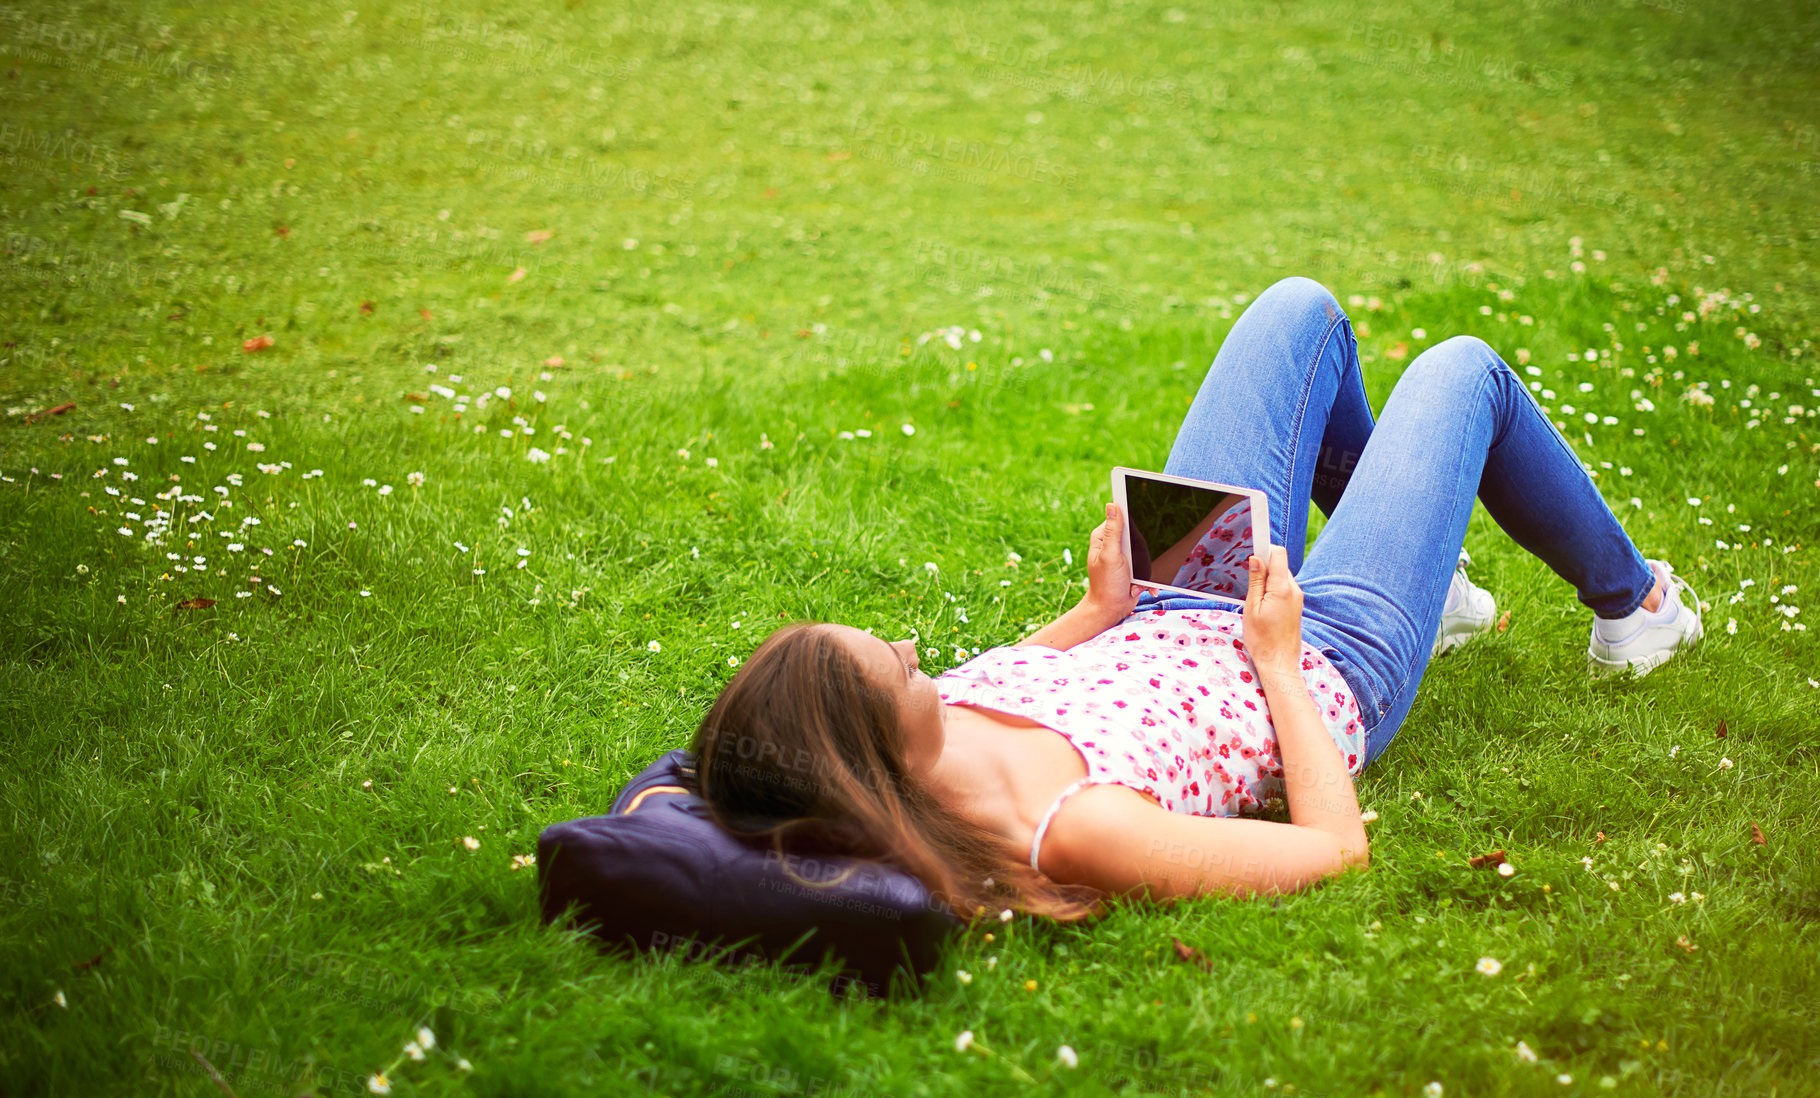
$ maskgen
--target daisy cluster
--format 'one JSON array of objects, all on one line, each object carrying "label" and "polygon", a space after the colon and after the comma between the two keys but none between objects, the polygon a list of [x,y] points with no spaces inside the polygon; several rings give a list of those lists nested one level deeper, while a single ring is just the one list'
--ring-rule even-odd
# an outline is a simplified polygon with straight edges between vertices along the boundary
[{"label": "daisy cluster", "polygon": [[[285,549],[303,549],[308,543],[294,538],[289,545],[262,529],[271,513],[261,518],[258,497],[271,481],[295,469],[291,461],[267,461],[262,456],[268,447],[245,428],[234,428],[223,438],[210,412],[198,412],[189,444],[200,452],[180,454],[177,462],[186,466],[220,465],[220,458],[250,457],[251,472],[222,470],[213,477],[193,475],[190,483],[216,481],[206,487],[185,486],[185,474],[169,473],[162,491],[156,490],[133,468],[134,458],[122,453],[109,457],[88,476],[91,486],[78,492],[80,497],[95,501],[87,508],[118,535],[151,550],[161,550],[168,567],[161,580],[192,574],[228,576],[230,566],[245,572],[248,589],[236,592],[237,597],[250,597],[259,589],[276,598],[282,592],[259,576],[262,563]],[[91,445],[115,444],[111,435],[86,436]],[[315,468],[300,475],[303,481],[324,475]],[[147,446],[161,445],[165,440],[153,435],[144,439]],[[254,414],[261,419],[272,418],[263,409]],[[133,406],[124,403],[122,409],[131,413]]]},{"label": "daisy cluster", "polygon": [[[406,399],[415,401],[407,406],[411,412],[422,413],[433,398],[445,401],[452,419],[458,423],[471,412],[478,415],[502,405],[513,412],[509,426],[495,428],[498,438],[517,441],[539,436],[540,428],[534,419],[535,411],[550,402],[550,395],[542,389],[533,389],[528,393],[531,418],[519,411],[517,400],[523,400],[528,394],[516,391],[509,385],[499,385],[489,388],[468,383],[462,374],[443,375],[443,381],[428,384],[428,395],[410,394]],[[525,460],[539,464],[547,463],[552,459],[572,452],[567,443],[578,441],[566,424],[556,424],[544,433],[553,445],[547,450],[537,445],[528,446],[524,453]],[[543,362],[546,367],[560,367],[563,363],[561,356],[553,356]],[[490,429],[485,423],[472,426],[473,434],[486,435]],[[538,374],[539,381],[550,382],[555,376],[547,369]],[[582,451],[592,445],[592,439],[584,437],[578,440]],[[439,366],[433,363],[425,366],[426,373],[438,374]]]},{"label": "daisy cluster", "polygon": [[[1702,341],[1709,351],[1716,340],[1735,339],[1745,351],[1758,352],[1764,343],[1745,323],[1762,312],[1752,295],[1695,286],[1686,298],[1676,292],[1645,291],[1635,300],[1618,284],[1624,320],[1603,323],[1604,340],[1566,351],[1557,365],[1546,369],[1525,346],[1514,348],[1513,361],[1539,406],[1559,430],[1592,453],[1616,453],[1581,465],[1596,480],[1613,484],[1636,475],[1623,451],[1662,426],[1662,417],[1675,411],[1708,419],[1717,411],[1733,415],[1740,430],[1765,433],[1789,457],[1762,470],[1764,476],[1784,477],[1797,470],[1820,490],[1820,442],[1811,441],[1820,411],[1820,384],[1813,376],[1772,386],[1720,374],[1724,367],[1705,368]],[[1802,530],[1778,525],[1781,515],[1752,515],[1715,495],[1677,495],[1656,507],[1693,534],[1703,556],[1761,550],[1773,556],[1740,558],[1740,567],[1762,567],[1762,576],[1742,578],[1729,603],[1739,605],[1758,582],[1780,593],[1770,596],[1768,611],[1782,632],[1803,632],[1799,607],[1790,600],[1798,588],[1774,576],[1777,557],[1800,551]],[[1479,306],[1479,313],[1520,329],[1536,324],[1533,316],[1516,310],[1517,290],[1490,281],[1485,288],[1496,300]],[[1649,509],[1642,492],[1619,501],[1634,512]],[[1569,241],[1577,273],[1584,270],[1582,240]],[[1668,273],[1659,267],[1651,276],[1652,286],[1666,286]],[[1418,343],[1429,334],[1418,326],[1409,333]],[[1726,621],[1726,632],[1735,634],[1740,626],[1736,618]],[[1796,359],[1810,349],[1805,345],[1787,349]],[[1684,418],[1668,430],[1683,430]]]},{"label": "daisy cluster", "polygon": [[435,1034],[428,1026],[419,1026],[415,1032],[414,1038],[406,1042],[397,1058],[387,1067],[367,1077],[366,1086],[369,1093],[376,1095],[388,1095],[393,1093],[394,1079],[405,1062],[423,1063],[429,1059],[433,1053],[446,1057],[458,1073],[466,1077],[473,1069],[472,1064],[465,1058],[439,1051],[439,1044]]},{"label": "daisy cluster", "polygon": [[[1806,631],[1806,623],[1792,620],[1801,615],[1801,609],[1793,600],[1800,590],[1798,585],[1789,583],[1782,585],[1766,596],[1768,606],[1771,613],[1785,619],[1779,623],[1782,631]],[[1745,602],[1756,584],[1755,579],[1748,577],[1739,580],[1739,589],[1728,597],[1728,603],[1734,605]],[[1729,635],[1737,632],[1736,618],[1728,618],[1726,628]]]},{"label": "daisy cluster", "polygon": [[[367,515],[387,515],[386,507],[416,506],[431,477],[407,465],[342,486],[322,483],[328,475],[268,433],[272,413],[260,409],[241,422],[216,422],[233,414],[204,409],[172,431],[85,436],[107,455],[88,473],[81,493],[107,536],[140,545],[161,570],[151,584],[192,585],[201,577],[231,581],[233,599],[280,598],[282,581],[324,536],[322,504],[347,501],[349,490],[368,498],[345,524],[351,538]],[[1820,384],[1788,378],[1774,387],[1707,368],[1715,340],[1733,340],[1748,354],[1764,347],[1749,325],[1762,311],[1749,295],[1695,286],[1687,296],[1668,290],[1666,272],[1658,271],[1642,293],[1619,289],[1618,320],[1603,324],[1604,338],[1568,351],[1547,367],[1524,346],[1509,352],[1528,388],[1551,421],[1599,460],[1581,462],[1591,478],[1612,486],[1636,475],[1625,450],[1657,430],[1685,431],[1689,418],[1731,413],[1739,427],[1791,452],[1772,471],[1820,479],[1812,460],[1820,445],[1805,441],[1820,410]],[[507,456],[555,471],[563,457],[585,454],[593,441],[545,418],[559,402],[544,388],[564,360],[551,355],[528,387],[482,381],[426,364],[427,392],[406,394],[407,420],[436,409],[435,422],[479,448],[508,447]],[[1806,632],[1796,584],[1776,566],[1781,555],[1799,551],[1801,531],[1778,514],[1751,514],[1752,503],[1687,493],[1683,484],[1673,500],[1646,505],[1643,491],[1622,502],[1703,536],[1702,570],[1712,554],[1736,555],[1739,578],[1728,605],[1759,612],[1784,633]],[[525,543],[473,548],[458,537],[449,539],[466,576],[528,569],[537,561]],[[1487,281],[1479,313],[1520,331],[1537,323],[1520,305],[1521,281],[1513,286]],[[957,662],[978,651],[961,632],[973,625],[967,601],[945,590],[940,625]],[[828,427],[837,445],[874,446],[918,434],[915,423]],[[915,344],[954,353],[999,337],[956,324],[921,333]],[[534,509],[529,499],[496,502],[492,520],[502,535]],[[677,460],[717,470],[722,459],[697,452],[715,443],[710,433],[674,449]],[[1355,294],[1351,300],[1377,320],[1384,302]],[[1731,634],[1751,620],[1732,616],[1722,626]],[[932,624],[919,646],[937,652]],[[774,450],[773,440],[761,431],[756,450]],[[1045,346],[1035,358],[1052,363],[1056,355]],[[1570,243],[1575,260],[1585,253],[1577,237]],[[983,609],[987,595],[974,594],[973,612]],[[1429,330],[1416,327],[1409,338],[1425,341]],[[543,602],[541,585],[529,602]]]},{"label": "daisy cluster", "polygon": [[968,329],[959,324],[922,333],[915,340],[916,346],[923,346],[932,341],[938,341],[953,350],[960,350],[965,342],[978,343],[984,338],[978,328]]},{"label": "daisy cluster", "polygon": [[[185,587],[198,607],[211,605],[220,586],[198,587],[198,579],[231,579],[233,598],[282,597],[283,590],[272,578],[295,570],[314,537],[321,537],[324,506],[366,494],[365,508],[414,507],[430,478],[422,469],[401,468],[392,476],[362,477],[356,487],[329,486],[326,470],[286,458],[285,444],[263,435],[273,414],[261,408],[241,427],[216,422],[225,412],[201,410],[178,428],[136,439],[108,434],[83,436],[91,446],[109,449],[76,493],[101,524],[97,530],[146,551],[144,560],[162,569],[150,582]],[[462,414],[510,398],[505,386],[474,394],[436,386],[438,397],[448,392],[457,425]],[[515,506],[502,502],[493,518],[500,532],[536,509],[526,497]],[[529,567],[533,550],[521,544],[498,550],[516,571]],[[472,559],[470,571],[475,578],[487,574],[479,551],[456,540],[453,548]],[[561,443],[574,437],[564,426],[551,429],[557,455],[570,452]],[[517,415],[511,437],[537,433],[537,425]],[[348,520],[347,537],[358,536],[360,521]],[[176,450],[174,463],[149,448]],[[80,577],[94,571],[84,562],[75,568]],[[49,473],[47,480],[67,483],[62,473]],[[66,447],[78,443],[76,435],[63,435]],[[570,606],[578,604],[584,589],[571,594]],[[132,415],[136,406],[122,402],[120,410]],[[549,398],[540,392],[534,394],[539,407]],[[360,589],[359,597],[372,598],[371,590]]]},{"label": "daisy cluster", "polygon": [[[960,325],[953,325],[918,334],[914,342],[918,348],[933,344],[947,348],[952,351],[959,351],[969,344],[979,344],[986,336],[977,328],[970,328]],[[1042,347],[1036,353],[1036,360],[1046,364],[1053,363],[1056,359],[1055,351],[1048,347]],[[1025,363],[1023,356],[1014,356],[1008,361],[1011,367],[1022,367]],[[979,365],[975,362],[969,362],[966,369],[973,370]]]}]

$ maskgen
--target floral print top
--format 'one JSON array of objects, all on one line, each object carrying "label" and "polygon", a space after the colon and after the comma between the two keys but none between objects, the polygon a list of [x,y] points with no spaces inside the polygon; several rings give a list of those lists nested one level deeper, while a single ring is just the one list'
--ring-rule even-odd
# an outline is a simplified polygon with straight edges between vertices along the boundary
[{"label": "floral print top", "polygon": [[[1199,816],[1228,816],[1257,810],[1267,799],[1284,795],[1283,769],[1264,693],[1244,645],[1241,614],[1217,609],[1148,610],[1064,652],[1036,646],[993,648],[937,678],[942,702],[994,709],[1043,724],[1067,738],[1086,761],[1089,782],[1121,784],[1145,794],[1170,811]],[[1317,649],[1303,643],[1301,667],[1312,701],[1352,774],[1360,772],[1365,758],[1365,731],[1356,702],[1340,674]]]},{"label": "floral print top", "polygon": [[1167,581],[1174,586],[1244,601],[1248,587],[1248,561],[1253,552],[1251,509],[1247,501],[1242,501],[1222,514],[1197,542],[1174,578]]}]

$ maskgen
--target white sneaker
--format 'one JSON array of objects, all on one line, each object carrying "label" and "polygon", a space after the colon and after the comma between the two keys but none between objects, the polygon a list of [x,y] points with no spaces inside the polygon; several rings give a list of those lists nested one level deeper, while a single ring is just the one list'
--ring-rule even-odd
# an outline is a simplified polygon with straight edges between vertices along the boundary
[{"label": "white sneaker", "polygon": [[1471,562],[1468,553],[1462,548],[1456,568],[1451,580],[1431,658],[1438,658],[1475,636],[1491,628],[1497,617],[1495,599],[1488,591],[1472,583],[1465,574],[1465,566]]},{"label": "white sneaker", "polygon": [[[1640,607],[1625,619],[1594,618],[1588,652],[1589,671],[1595,676],[1618,673],[1631,667],[1639,678],[1668,660],[1678,651],[1699,642],[1703,634],[1700,599],[1687,582],[1664,561],[1649,560],[1650,567],[1664,582],[1664,598],[1655,612]],[[1684,590],[1693,597],[1684,601],[1680,595]]]}]

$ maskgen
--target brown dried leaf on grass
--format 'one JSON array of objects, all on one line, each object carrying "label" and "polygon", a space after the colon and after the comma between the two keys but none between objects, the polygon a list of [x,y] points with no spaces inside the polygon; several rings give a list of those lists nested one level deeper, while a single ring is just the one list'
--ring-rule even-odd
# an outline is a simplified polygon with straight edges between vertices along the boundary
[{"label": "brown dried leaf on grass", "polygon": [[177,607],[183,609],[206,609],[216,604],[217,600],[196,596],[176,603]]},{"label": "brown dried leaf on grass", "polygon": [[1495,867],[1507,861],[1506,852],[1500,848],[1485,854],[1469,858],[1469,865],[1473,868],[1484,868]]},{"label": "brown dried leaf on grass", "polygon": [[1753,821],[1751,824],[1751,840],[1754,845],[1767,845],[1767,840],[1765,834],[1757,823]]},{"label": "brown dried leaf on grass", "polygon": [[1210,973],[1212,969],[1212,962],[1206,955],[1196,948],[1188,945],[1177,939],[1172,937],[1172,941],[1176,955],[1180,960],[1193,964]]}]

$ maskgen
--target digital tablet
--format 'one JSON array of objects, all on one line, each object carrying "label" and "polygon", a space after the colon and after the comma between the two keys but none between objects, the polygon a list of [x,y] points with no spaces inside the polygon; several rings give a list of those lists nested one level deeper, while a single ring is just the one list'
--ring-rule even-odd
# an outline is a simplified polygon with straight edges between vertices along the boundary
[{"label": "digital tablet", "polygon": [[1264,491],[1117,466],[1111,473],[1112,496],[1124,517],[1126,548],[1135,583],[1174,593],[1227,599],[1243,604],[1248,588],[1248,558],[1262,546],[1267,554],[1270,536],[1267,496]]}]

